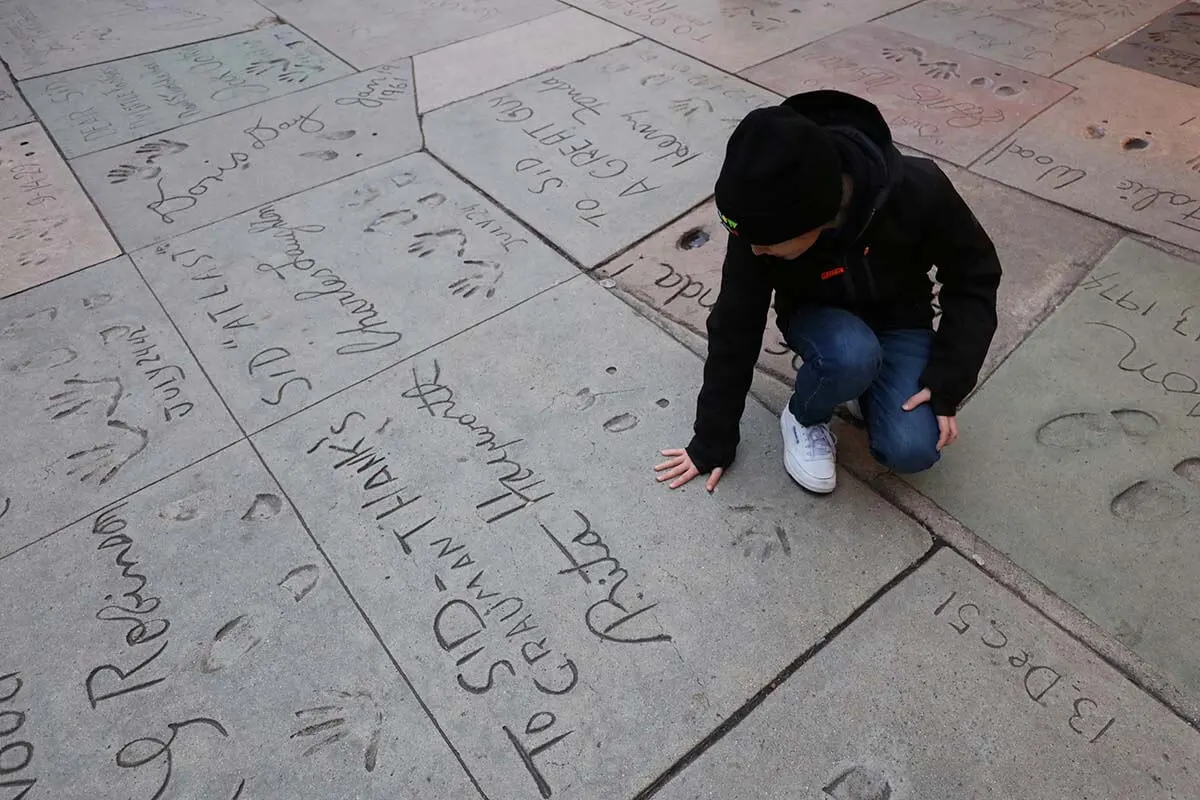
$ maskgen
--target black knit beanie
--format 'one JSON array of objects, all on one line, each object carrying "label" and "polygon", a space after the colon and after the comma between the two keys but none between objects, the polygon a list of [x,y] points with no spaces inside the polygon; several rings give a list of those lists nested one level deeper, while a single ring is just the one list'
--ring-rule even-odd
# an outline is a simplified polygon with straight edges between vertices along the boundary
[{"label": "black knit beanie", "polygon": [[728,143],[724,162],[715,189],[715,202],[723,224],[734,235],[758,245],[777,244],[805,234],[833,220],[839,213],[843,188],[841,160],[829,134],[806,117],[784,105],[753,110],[739,123]]}]

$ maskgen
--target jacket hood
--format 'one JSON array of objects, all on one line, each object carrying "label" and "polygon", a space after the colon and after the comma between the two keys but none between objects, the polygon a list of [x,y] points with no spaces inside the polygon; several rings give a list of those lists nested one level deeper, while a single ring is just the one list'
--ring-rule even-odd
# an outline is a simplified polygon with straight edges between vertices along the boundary
[{"label": "jacket hood", "polygon": [[834,131],[848,129],[864,140],[880,159],[885,175],[880,185],[874,187],[875,193],[871,203],[873,210],[883,205],[891,191],[902,180],[904,169],[901,155],[894,145],[889,126],[876,105],[862,98],[837,90],[820,90],[794,95],[788,98],[781,104],[796,111],[820,126]]}]

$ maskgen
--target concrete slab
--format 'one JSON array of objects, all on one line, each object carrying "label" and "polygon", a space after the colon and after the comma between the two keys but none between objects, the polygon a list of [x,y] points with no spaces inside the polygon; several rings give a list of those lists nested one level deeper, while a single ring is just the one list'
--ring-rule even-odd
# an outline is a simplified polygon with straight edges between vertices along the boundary
[{"label": "concrete slab", "polygon": [[[981,381],[1003,361],[1120,238],[1120,230],[947,164],[940,164],[992,237],[1006,272],[999,295],[999,328],[981,374]],[[717,221],[716,208],[710,201],[623,255],[588,272],[603,285],[657,317],[664,318],[702,336],[706,336],[705,322],[718,294],[727,235]],[[767,323],[759,368],[790,384],[801,361],[786,345],[776,327],[773,312]]]},{"label": "concrete slab", "polygon": [[568,9],[498,31],[421,54],[413,58],[418,90],[417,95],[419,111],[424,112],[464,99],[630,42],[640,37],[636,34],[574,9]]},{"label": "concrete slab", "polygon": [[415,151],[421,148],[421,135],[415,111],[410,63],[406,61],[347,77],[122,146],[75,159],[74,168],[110,222],[120,242],[130,251],[246,210],[267,201],[297,192]]},{"label": "concrete slab", "polygon": [[1200,329],[1200,268],[1127,238],[1103,260],[1060,308],[1007,360],[959,415],[962,439],[944,454],[942,465],[927,475],[911,479],[912,484],[1140,655],[1175,679],[1192,695],[1200,698],[1200,637],[1192,620],[1200,611],[1200,590],[1190,569],[1200,560],[1200,541],[1194,536],[1200,516]]},{"label": "concrete slab", "polygon": [[0,130],[34,121],[34,116],[21,97],[8,74],[7,70],[0,66]]},{"label": "concrete slab", "polygon": [[570,264],[426,154],[416,154],[243,214],[134,254],[134,258],[236,416],[248,430],[256,430],[575,275]]},{"label": "concrete slab", "polygon": [[0,302],[0,402],[10,423],[0,428],[0,446],[6,455],[0,466],[0,557],[233,442],[240,433],[128,259],[121,257]]},{"label": "concrete slab", "polygon": [[750,109],[779,102],[778,98],[750,84],[644,40],[430,113],[423,120],[429,149],[586,266],[598,264],[711,196],[729,133]]},{"label": "concrete slab", "polygon": [[786,682],[738,726],[655,796],[668,800],[778,800],[809,797],[824,800],[959,800],[963,798],[1088,798],[1095,800],[1162,797],[1180,800],[1193,796],[1200,767],[1200,736],[1066,634],[950,550],[944,550],[880,600]]},{"label": "concrete slab", "polygon": [[834,3],[821,0],[767,0],[739,5],[708,0],[679,0],[672,2],[657,0],[562,0],[569,4],[603,17],[661,43],[728,71],[736,72],[841,30],[899,9],[907,4],[906,0],[858,0],[852,3]]},{"label": "concrete slab", "polygon": [[124,143],[351,74],[353,70],[288,25],[273,25],[240,34],[26,81],[21,86],[43,122],[68,158]]},{"label": "concrete slab", "polygon": [[364,69],[503,29],[562,10],[564,6],[554,0],[389,0],[348,0],[338,3],[313,2],[309,0],[264,0],[264,4],[329,48],[358,69]]},{"label": "concrete slab", "polygon": [[18,80],[112,60],[247,30],[270,19],[271,15],[256,3],[243,0],[91,0],[83,4],[73,0],[0,0],[0,52]]},{"label": "concrete slab", "polygon": [[1112,63],[1121,64],[1162,77],[1200,87],[1200,3],[1186,2],[1177,6],[1125,39],[1099,53],[1099,57]]},{"label": "concrete slab", "polygon": [[1000,144],[972,167],[976,172],[1072,208],[1191,249],[1200,249],[1200,119],[1192,112],[1200,98],[1199,89],[1090,58],[1063,73],[1060,78],[1079,87],[1078,91],[1028,124],[1012,138]]},{"label": "concrete slab", "polygon": [[739,462],[712,496],[697,484],[672,493],[652,478],[658,449],[687,442],[701,362],[591,282],[580,277],[255,436],[256,445],[376,625],[488,794],[497,797],[631,797],[928,546],[927,534],[849,477],[835,499],[806,496],[782,471],[777,419],[754,403],[748,411]]},{"label": "concrete slab", "polygon": [[965,167],[1073,89],[1067,85],[877,25],[863,25],[837,34],[745,72],[747,78],[785,95],[826,88],[837,89],[867,98],[878,105],[891,126],[896,141]]},{"label": "concrete slab", "polygon": [[1064,0],[1048,3],[1037,0],[925,0],[884,19],[884,24],[987,58],[1043,75],[1052,75],[1141,27],[1179,0]]},{"label": "concrete slab", "polygon": [[4,664],[0,687],[0,719],[4,719],[6,793],[32,790],[56,797],[150,797],[159,786],[166,796],[232,797],[257,795],[438,798],[479,796],[304,530],[249,446],[241,443],[0,562],[0,580],[6,586],[55,587],[52,615],[35,592],[15,592],[6,602],[0,644]]},{"label": "concrete slab", "polygon": [[31,123],[0,132],[0,167],[5,179],[0,181],[0,219],[4,220],[4,240],[0,250],[0,298],[84,267],[113,258],[121,253],[96,210],[39,124]]}]

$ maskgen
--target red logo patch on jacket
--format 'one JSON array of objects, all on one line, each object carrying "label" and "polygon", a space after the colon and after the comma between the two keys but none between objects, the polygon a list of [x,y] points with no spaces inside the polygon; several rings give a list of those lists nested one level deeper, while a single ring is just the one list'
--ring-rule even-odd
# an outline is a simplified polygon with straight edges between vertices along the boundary
[{"label": "red logo patch on jacket", "polygon": [[828,280],[845,273],[845,267],[841,266],[824,272],[820,276],[822,280]]}]

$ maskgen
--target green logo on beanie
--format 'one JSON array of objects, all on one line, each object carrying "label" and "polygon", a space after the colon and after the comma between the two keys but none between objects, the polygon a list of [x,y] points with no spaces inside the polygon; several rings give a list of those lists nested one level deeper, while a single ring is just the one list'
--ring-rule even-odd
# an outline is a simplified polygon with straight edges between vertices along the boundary
[{"label": "green logo on beanie", "polygon": [[719,217],[722,224],[732,235],[738,235],[737,231],[738,223],[722,213],[718,212]]}]

